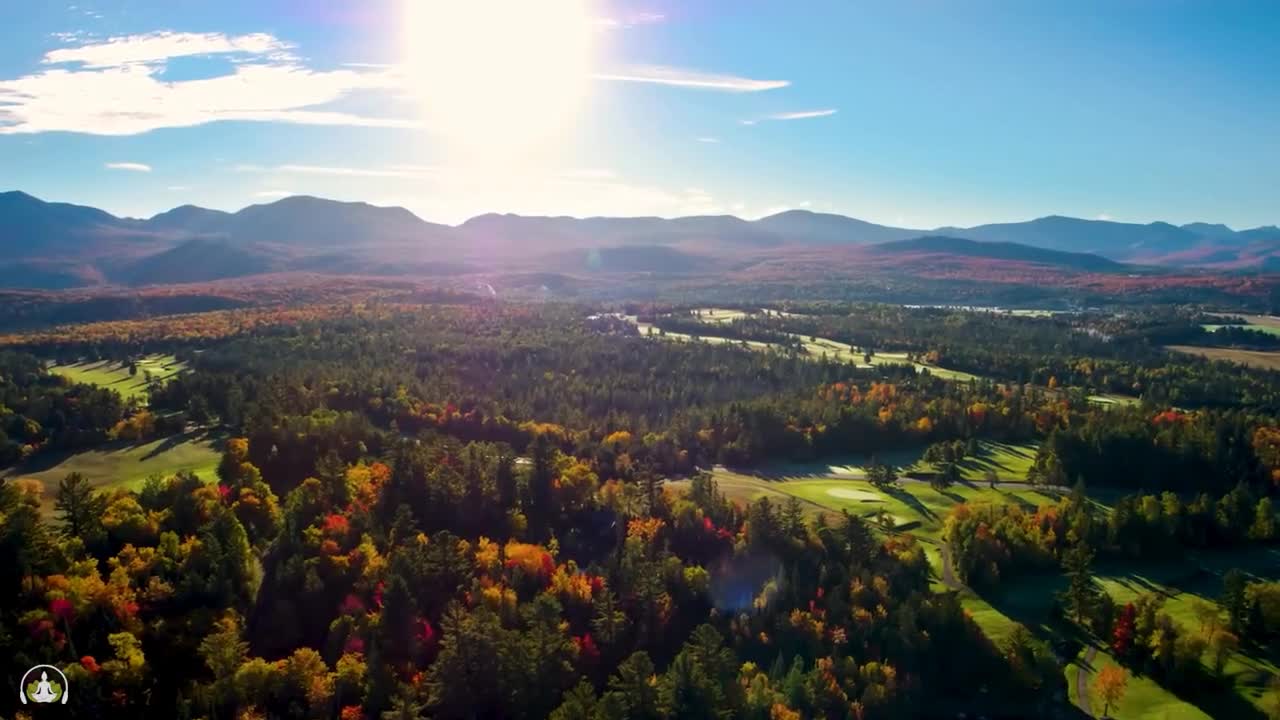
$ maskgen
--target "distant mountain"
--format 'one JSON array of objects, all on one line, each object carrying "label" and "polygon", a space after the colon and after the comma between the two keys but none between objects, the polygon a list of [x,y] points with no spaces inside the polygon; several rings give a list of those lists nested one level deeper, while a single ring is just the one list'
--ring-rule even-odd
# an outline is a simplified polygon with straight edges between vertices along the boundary
[{"label": "distant mountain", "polygon": [[1195,233],[1163,222],[1143,224],[1049,216],[1026,222],[983,225],[967,229],[947,228],[945,234],[968,239],[990,242],[1010,242],[1056,250],[1093,253],[1116,259],[1123,259],[1144,256],[1152,257],[1189,249],[1203,242],[1203,238]]},{"label": "distant mountain", "polygon": [[112,275],[113,280],[127,285],[168,284],[203,282],[279,271],[287,267],[281,256],[260,245],[233,242],[223,238],[202,238],[186,241],[170,249],[148,256],[115,271]]},{"label": "distant mountain", "polygon": [[[147,219],[120,218],[94,208],[41,200],[21,192],[0,193],[0,287],[60,288],[97,285],[191,282],[281,271],[302,271],[333,274],[453,275],[500,270],[506,272],[606,272],[667,274],[714,273],[768,261],[770,267],[782,267],[802,254],[809,258],[852,258],[844,252],[874,247],[878,257],[926,252],[1028,262],[1102,272],[1126,272],[1121,263],[1242,271],[1274,267],[1280,254],[1280,230],[1271,225],[1237,232],[1221,224],[1191,223],[1180,227],[1161,222],[1141,224],[1052,216],[1024,222],[926,230],[891,227],[839,215],[794,209],[752,221],[732,216],[585,218],[485,214],[453,227],[424,221],[404,208],[295,196],[229,213],[186,204]],[[907,240],[916,244],[879,247]]]},{"label": "distant mountain", "polygon": [[790,210],[756,220],[754,225],[771,231],[784,240],[805,244],[832,245],[854,243],[880,243],[920,236],[928,231],[905,229],[880,225],[840,215],[819,213],[803,210]]},{"label": "distant mountain", "polygon": [[984,242],[944,236],[927,236],[875,245],[868,250],[878,254],[935,254],[1031,263],[1091,272],[1121,272],[1129,269],[1125,265],[1094,254],[1065,252],[1008,242]]},{"label": "distant mountain", "polygon": [[[31,258],[47,260],[77,260],[109,254],[132,253],[163,239],[153,232],[94,208],[63,203],[48,203],[22,192],[0,192],[0,262]],[[74,254],[74,258],[64,257],[68,253]]]},{"label": "distant mountain", "polygon": [[183,205],[163,213],[158,214],[143,222],[143,226],[151,229],[167,231],[180,231],[195,234],[211,234],[219,232],[232,215],[223,211],[207,209],[192,205]]}]

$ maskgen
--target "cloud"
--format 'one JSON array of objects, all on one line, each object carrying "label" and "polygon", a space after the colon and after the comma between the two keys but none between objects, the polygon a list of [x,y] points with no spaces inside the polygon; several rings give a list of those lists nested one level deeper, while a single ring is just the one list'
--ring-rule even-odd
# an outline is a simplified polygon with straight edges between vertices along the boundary
[{"label": "cloud", "polygon": [[293,57],[287,52],[293,47],[266,33],[257,33],[231,37],[220,33],[183,33],[163,31],[137,35],[113,37],[103,42],[72,48],[53,50],[46,54],[42,62],[46,64],[78,63],[87,68],[105,68],[133,64],[157,63],[171,58],[201,55],[241,53],[252,55],[275,54],[279,57]]},{"label": "cloud", "polygon": [[[419,127],[414,120],[372,117],[326,108],[358,91],[398,88],[399,82],[392,72],[376,69],[312,70],[288,53],[289,45],[267,34],[230,36],[214,33],[153,33],[114,38],[103,42],[49,51],[44,58],[45,70],[10,80],[0,80],[0,135],[62,131],[101,135],[133,135],[161,128],[186,127],[227,120],[399,128]],[[161,79],[167,59],[195,55],[231,55],[239,60],[227,74],[202,79],[172,82]]]},{"label": "cloud", "polygon": [[818,110],[780,113],[769,115],[764,119],[779,121],[784,121],[806,119],[830,116],[837,113],[838,109],[824,109]]},{"label": "cloud", "polygon": [[1103,221],[1109,221],[1113,220],[1113,216],[1105,212],[1104,212],[1097,215],[1095,219]]},{"label": "cloud", "polygon": [[726,92],[758,92],[787,87],[790,83],[784,80],[761,80],[726,74],[708,73],[699,71],[659,65],[633,65],[608,73],[599,73],[593,76],[599,80],[644,83]]},{"label": "cloud", "polygon": [[611,17],[601,17],[594,20],[596,27],[606,30],[628,29],[637,26],[661,23],[666,19],[664,14],[649,12],[639,12],[621,18]]},{"label": "cloud", "polygon": [[152,171],[152,167],[146,164],[131,162],[114,162],[110,163],[106,163],[104,167],[108,169],[117,170],[148,173]]},{"label": "cloud", "polygon": [[399,166],[380,168],[369,168],[291,164],[274,166],[238,165],[234,168],[236,172],[259,173],[279,173],[303,175],[345,177],[411,179],[420,179],[428,176],[434,172],[433,168],[426,166]]},{"label": "cloud", "polygon": [[254,196],[259,198],[276,199],[292,196],[298,194],[292,191],[282,190],[268,190],[254,193]]},{"label": "cloud", "polygon": [[804,200],[797,204],[799,208],[809,208],[812,206],[812,202],[808,200]]},{"label": "cloud", "polygon": [[187,191],[191,189],[190,186],[180,185],[171,185],[166,188],[166,190],[176,192]]},{"label": "cloud", "polygon": [[699,137],[694,139],[698,142],[703,143],[715,144],[720,143],[720,139],[716,137],[711,137]]}]

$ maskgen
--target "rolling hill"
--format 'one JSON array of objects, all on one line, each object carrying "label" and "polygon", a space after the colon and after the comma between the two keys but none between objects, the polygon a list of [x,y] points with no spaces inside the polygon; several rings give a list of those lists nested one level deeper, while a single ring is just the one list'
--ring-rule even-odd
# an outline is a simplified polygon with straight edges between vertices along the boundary
[{"label": "rolling hill", "polygon": [[848,250],[867,249],[879,262],[926,253],[969,261],[1032,263],[1077,272],[1118,273],[1128,264],[1239,272],[1273,270],[1280,261],[1280,230],[1272,226],[1236,231],[1221,224],[1141,224],[1052,216],[1024,222],[926,230],[892,227],[834,214],[792,210],[751,221],[732,216],[585,218],[485,214],[455,226],[427,222],[404,208],[294,196],[229,212],[184,205],[146,219],[121,218],[95,208],[41,200],[20,191],[0,194],[0,287],[61,288],[200,282],[278,272],[389,275],[457,275],[479,272],[605,272],[683,275],[741,269],[762,262],[781,268],[796,258],[811,258],[817,267],[856,261]]},{"label": "rolling hill", "polygon": [[956,256],[1030,263],[1087,272],[1123,272],[1129,269],[1126,265],[1094,254],[1057,251],[1009,242],[986,242],[942,236],[927,236],[879,244],[870,249],[879,254],[922,254]]}]

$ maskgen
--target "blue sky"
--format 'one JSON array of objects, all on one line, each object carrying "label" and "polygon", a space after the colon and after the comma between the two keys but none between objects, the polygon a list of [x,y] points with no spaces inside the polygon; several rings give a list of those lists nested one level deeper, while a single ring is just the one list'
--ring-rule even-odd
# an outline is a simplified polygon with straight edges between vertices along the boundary
[{"label": "blue sky", "polygon": [[1240,228],[1280,222],[1280,51],[1280,5],[1275,2],[899,0],[892,2],[826,1],[458,0],[219,0],[75,0],[14,4],[0,29],[0,186],[141,217],[187,202],[230,210],[292,193],[402,205],[427,219],[452,223],[485,211],[585,215],[728,213],[751,217],[800,206],[916,228],[1017,220],[1052,214],[1133,221],[1222,222]]}]

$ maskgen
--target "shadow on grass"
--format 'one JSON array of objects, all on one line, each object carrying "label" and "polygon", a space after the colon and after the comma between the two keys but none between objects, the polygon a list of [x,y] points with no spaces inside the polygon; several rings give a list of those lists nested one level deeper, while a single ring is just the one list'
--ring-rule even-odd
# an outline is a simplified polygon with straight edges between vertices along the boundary
[{"label": "shadow on grass", "polygon": [[[113,441],[94,446],[36,454],[23,462],[9,469],[6,473],[13,476],[31,475],[51,470],[76,455],[88,452],[98,452],[109,453],[124,452],[144,446],[149,443],[135,443],[127,441]],[[202,429],[168,436],[138,460],[149,460],[188,442],[216,442],[222,439],[222,434],[206,429]]]},{"label": "shadow on grass", "polygon": [[214,432],[206,427],[186,432],[170,435],[140,458],[146,460],[156,457],[177,447],[191,442],[212,441],[221,438]]}]

